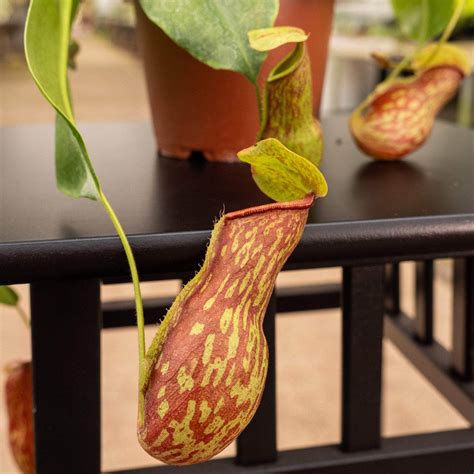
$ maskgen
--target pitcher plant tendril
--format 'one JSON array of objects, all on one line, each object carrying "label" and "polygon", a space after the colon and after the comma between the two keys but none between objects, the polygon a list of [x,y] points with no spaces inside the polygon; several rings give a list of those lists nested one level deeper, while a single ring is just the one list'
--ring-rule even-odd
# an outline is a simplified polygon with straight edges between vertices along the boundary
[{"label": "pitcher plant tendril", "polygon": [[[42,94],[56,111],[56,175],[57,187],[65,194],[75,198],[86,198],[100,202],[108,214],[124,248],[133,283],[138,332],[139,362],[139,387],[143,383],[145,350],[143,309],[137,269],[132,250],[118,218],[101,187],[100,182],[88,153],[84,140],[76,125],[72,103],[68,75],[69,47],[71,40],[71,29],[78,7],[78,2],[74,0],[64,0],[53,5],[49,0],[31,0],[29,7],[25,30],[25,54],[30,72]],[[50,30],[50,34],[43,33]]]}]

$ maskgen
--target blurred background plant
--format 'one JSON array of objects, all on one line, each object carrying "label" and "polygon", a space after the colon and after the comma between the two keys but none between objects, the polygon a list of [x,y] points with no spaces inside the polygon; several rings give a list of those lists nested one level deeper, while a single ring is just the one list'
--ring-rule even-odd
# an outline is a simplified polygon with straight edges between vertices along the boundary
[{"label": "blurred background plant", "polygon": [[[336,5],[322,108],[322,114],[338,111],[348,111],[363,99],[383,76],[378,66],[370,60],[370,53],[376,50],[395,59],[410,52],[413,46],[402,33],[393,13],[390,0],[337,0]],[[76,37],[86,42],[92,37],[104,39],[110,44],[125,50],[133,56],[139,55],[135,32],[135,16],[133,2],[128,0],[83,0],[76,28]],[[0,65],[2,73],[8,73],[8,67],[21,68],[23,45],[23,27],[29,0],[0,0]],[[473,104],[472,93],[473,81],[471,77],[463,86],[458,95],[442,113],[442,117],[469,126],[473,125]],[[467,0],[463,15],[451,39],[467,50],[470,56],[474,57],[472,40],[474,29],[474,0]],[[79,53],[79,68],[81,60]]]}]

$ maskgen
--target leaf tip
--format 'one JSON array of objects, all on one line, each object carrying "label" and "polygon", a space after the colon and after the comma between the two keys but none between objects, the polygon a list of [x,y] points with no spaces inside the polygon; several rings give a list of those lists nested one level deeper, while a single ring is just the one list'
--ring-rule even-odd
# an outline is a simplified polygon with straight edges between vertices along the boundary
[{"label": "leaf tip", "polygon": [[251,48],[257,51],[263,52],[267,52],[285,44],[292,43],[300,43],[306,41],[310,35],[300,28],[288,26],[279,26],[275,27],[265,28],[252,30],[248,32],[248,37]]}]

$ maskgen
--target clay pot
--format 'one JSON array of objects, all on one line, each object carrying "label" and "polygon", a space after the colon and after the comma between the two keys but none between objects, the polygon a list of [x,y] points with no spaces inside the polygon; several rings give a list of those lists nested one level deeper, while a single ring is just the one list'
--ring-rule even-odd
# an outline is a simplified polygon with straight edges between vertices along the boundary
[{"label": "clay pot", "polygon": [[[156,138],[161,155],[186,158],[194,151],[201,151],[210,161],[237,161],[236,152],[255,143],[258,128],[258,110],[253,86],[242,75],[229,71],[215,70],[201,63],[173,42],[149,20],[136,2],[138,38],[144,61],[145,73]],[[308,44],[313,76],[313,97],[314,113],[318,114],[323,84],[329,36],[331,29],[334,0],[281,0],[276,25],[298,26],[311,33]],[[262,69],[260,80],[262,84],[270,69],[293,47],[288,45],[270,53]]]}]

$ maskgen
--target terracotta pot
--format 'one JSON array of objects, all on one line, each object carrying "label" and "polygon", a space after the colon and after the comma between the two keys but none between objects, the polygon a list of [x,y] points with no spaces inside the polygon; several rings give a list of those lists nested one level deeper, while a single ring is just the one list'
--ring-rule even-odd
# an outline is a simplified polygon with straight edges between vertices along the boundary
[{"label": "terracotta pot", "polygon": [[[202,151],[209,161],[236,161],[236,152],[254,143],[258,129],[258,110],[253,86],[242,75],[229,71],[215,70],[201,63],[173,42],[147,18],[136,1],[138,38],[143,57],[150,104],[153,118],[155,135],[161,155],[186,158],[194,151]],[[324,77],[328,42],[331,27],[334,0],[281,0],[280,11],[275,24],[297,26],[312,34],[307,43],[312,64],[314,113],[318,114]],[[263,67],[260,79],[262,84],[270,69],[292,48],[288,46],[271,52]]]}]

